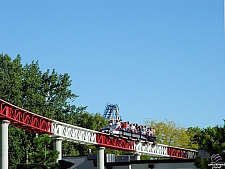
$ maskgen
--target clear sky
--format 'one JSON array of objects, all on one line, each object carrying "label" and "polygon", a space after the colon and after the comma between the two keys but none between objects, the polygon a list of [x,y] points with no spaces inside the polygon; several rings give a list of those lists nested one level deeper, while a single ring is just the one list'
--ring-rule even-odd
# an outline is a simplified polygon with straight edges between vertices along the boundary
[{"label": "clear sky", "polygon": [[99,113],[103,115],[106,103],[118,104],[120,111],[123,120],[143,124],[144,119],[148,118],[159,121],[166,119],[171,120],[184,127],[197,126],[204,128],[211,126],[222,125],[225,118],[225,63],[224,40],[224,21],[223,0],[89,0],[68,0],[64,1],[58,0],[22,0],[18,1],[12,0],[0,0],[0,52],[15,58],[17,54],[21,55],[23,64],[39,61],[41,70],[54,69],[59,73],[68,73],[72,81],[71,91],[79,96],[73,103],[77,106],[88,106],[87,111],[91,113]]}]

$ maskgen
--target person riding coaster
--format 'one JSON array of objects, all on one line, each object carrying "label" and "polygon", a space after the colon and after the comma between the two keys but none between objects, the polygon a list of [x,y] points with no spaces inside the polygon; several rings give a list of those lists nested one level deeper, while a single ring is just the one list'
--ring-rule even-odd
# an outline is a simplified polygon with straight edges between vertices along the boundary
[{"label": "person riding coaster", "polygon": [[134,130],[133,125],[135,128],[135,124],[131,125],[131,128],[129,130],[126,128],[124,127],[127,126],[123,124],[123,122],[121,126],[121,122],[118,120],[117,119],[115,124],[112,123],[112,121],[109,121],[109,125],[101,129],[100,128],[100,132],[103,132],[112,135],[118,135],[120,137],[124,137],[128,139],[143,140],[143,141],[156,142],[156,137],[150,134],[148,133],[150,132],[142,132],[140,129],[141,127],[139,129],[139,130]]}]

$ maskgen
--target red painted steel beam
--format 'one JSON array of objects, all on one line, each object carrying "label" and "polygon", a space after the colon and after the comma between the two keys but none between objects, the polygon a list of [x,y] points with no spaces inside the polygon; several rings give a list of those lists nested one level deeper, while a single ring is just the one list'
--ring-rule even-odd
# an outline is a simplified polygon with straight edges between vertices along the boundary
[{"label": "red painted steel beam", "polygon": [[173,158],[188,159],[189,157],[189,155],[190,151],[183,149],[181,149],[173,147],[167,147],[167,152],[169,156]]},{"label": "red painted steel beam", "polygon": [[46,134],[53,134],[52,130],[52,124],[53,120],[50,119],[36,114],[23,109],[16,106],[5,101],[1,99],[0,100],[0,119],[2,119],[9,120],[11,125],[27,130],[31,132]]},{"label": "red painted steel beam", "polygon": [[97,133],[96,136],[96,141],[98,144],[98,146],[101,146],[114,149],[118,149],[128,151],[134,151],[132,152],[136,151],[134,149],[134,141],[123,138],[118,137],[120,136],[111,135],[104,133]]}]

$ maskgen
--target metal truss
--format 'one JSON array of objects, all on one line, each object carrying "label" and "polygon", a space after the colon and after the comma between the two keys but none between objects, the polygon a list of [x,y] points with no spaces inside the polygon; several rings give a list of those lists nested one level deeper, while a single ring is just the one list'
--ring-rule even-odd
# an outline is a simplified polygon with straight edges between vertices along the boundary
[{"label": "metal truss", "polygon": [[195,159],[197,155],[198,151],[194,150],[186,149],[178,147],[176,147],[168,146],[167,149],[167,151],[170,157],[176,158],[189,159]]},{"label": "metal truss", "polygon": [[158,156],[169,157],[168,153],[167,152],[167,146],[165,145],[157,144],[155,145],[151,142],[136,142],[134,148],[135,151],[139,153],[151,155]]},{"label": "metal truss", "polygon": [[195,159],[197,155],[198,151],[194,150],[186,149],[178,147],[176,147],[160,144],[154,144],[150,142],[136,142],[134,146],[134,149],[136,152],[150,155],[166,157],[174,158],[187,159]]},{"label": "metal truss", "polygon": [[101,146],[109,148],[124,150],[129,151],[135,151],[134,148],[134,141],[128,140],[124,138],[120,138],[120,137],[115,135],[111,135],[104,133],[99,132],[96,136],[97,136],[96,141],[97,139],[98,146]]},{"label": "metal truss", "polygon": [[80,142],[78,143],[87,144],[93,145],[94,144],[98,144],[96,141],[96,134],[98,133],[97,131],[84,128],[68,124],[57,121],[54,121],[52,124],[52,132],[54,133],[53,137],[61,137],[66,140],[71,141]]},{"label": "metal truss", "polygon": [[11,125],[16,126],[19,128],[21,128],[27,130],[31,132],[46,134],[53,134],[51,131],[52,124],[53,120],[47,118],[28,111],[9,103],[1,99],[0,100],[0,119],[5,120],[9,120]]}]

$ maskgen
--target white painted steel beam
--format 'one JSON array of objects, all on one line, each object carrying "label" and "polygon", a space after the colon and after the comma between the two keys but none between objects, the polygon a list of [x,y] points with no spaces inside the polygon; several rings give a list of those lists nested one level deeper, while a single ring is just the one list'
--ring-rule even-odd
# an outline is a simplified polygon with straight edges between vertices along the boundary
[{"label": "white painted steel beam", "polygon": [[144,142],[136,142],[134,146],[134,151],[135,149],[136,153],[140,153],[149,155],[165,157],[183,158],[186,159],[195,159],[197,155],[198,151],[196,150],[186,149],[178,147],[168,146],[169,145],[158,144],[154,145],[153,143],[149,142],[148,143]]},{"label": "white painted steel beam", "polygon": [[64,123],[58,121],[54,121],[52,125],[52,132],[54,133],[52,137],[61,137],[65,140],[78,142],[84,144],[91,144],[89,145],[97,144],[96,139],[96,133],[98,133],[98,131],[88,129],[72,125]]},{"label": "white painted steel beam", "polygon": [[167,153],[167,146],[165,145],[158,144],[154,145],[152,145],[154,144],[150,142],[144,143],[146,142],[136,142],[134,146],[134,150],[139,153],[150,155],[158,156],[169,157],[169,155]]}]

